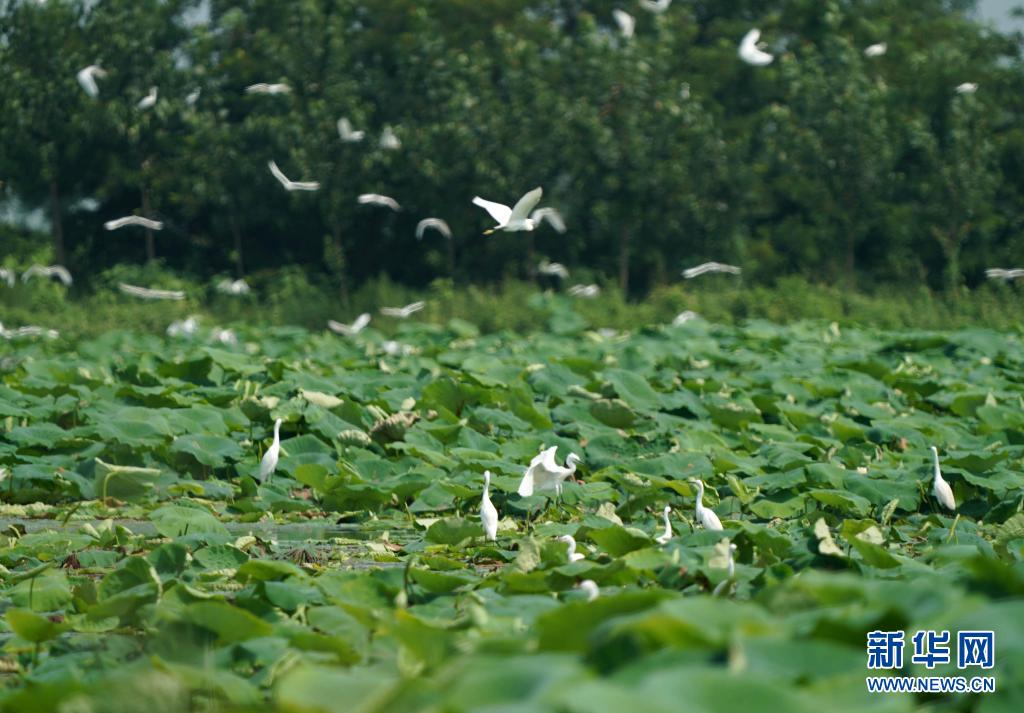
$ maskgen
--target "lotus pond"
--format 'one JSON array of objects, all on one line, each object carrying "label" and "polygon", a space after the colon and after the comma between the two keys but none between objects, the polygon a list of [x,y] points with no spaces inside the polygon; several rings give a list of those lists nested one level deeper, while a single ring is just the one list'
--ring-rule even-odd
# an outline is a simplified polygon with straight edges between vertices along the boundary
[{"label": "lotus pond", "polygon": [[[719,327],[700,321],[617,334],[580,331],[568,317],[531,336],[481,335],[470,323],[406,324],[388,338],[371,328],[350,339],[298,329],[238,330],[239,344],[212,346],[206,333],[178,340],[125,331],[92,340],[0,343],[0,709],[20,712],[232,711],[786,711],[1023,710],[1024,696],[1024,345],[1020,334],[986,331],[880,333],[816,323]],[[995,630],[995,694],[868,694],[866,634],[874,630],[967,630]],[[515,494],[525,465],[545,445],[582,456],[578,482],[567,482],[562,503]],[[959,512],[940,511],[931,495],[930,445],[937,445]],[[485,469],[493,474],[491,496],[501,516],[497,542],[486,542],[477,516]],[[276,418],[283,418],[280,466],[267,484],[255,479]],[[702,478],[723,532],[695,526],[692,478]],[[910,661],[909,645],[903,674],[963,675],[953,664],[929,670]],[[570,563],[558,535],[573,534],[584,559]],[[672,506],[673,538],[660,545],[663,506]],[[577,585],[589,578],[601,588],[592,602]],[[728,576],[729,543],[736,545],[734,575]]]}]

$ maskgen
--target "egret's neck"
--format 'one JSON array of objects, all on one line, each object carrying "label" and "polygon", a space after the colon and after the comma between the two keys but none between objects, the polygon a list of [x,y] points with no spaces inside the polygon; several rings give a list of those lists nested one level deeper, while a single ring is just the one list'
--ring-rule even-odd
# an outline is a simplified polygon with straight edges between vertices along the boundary
[{"label": "egret's neck", "polygon": [[279,422],[275,422],[274,431],[274,438],[275,442],[279,441],[280,422],[278,421]]},{"label": "egret's neck", "polygon": [[942,480],[938,454],[937,450],[933,450],[934,475],[934,479],[937,481]]},{"label": "egret's neck", "polygon": [[489,494],[490,476],[489,472],[485,474],[485,478],[484,497],[487,497]]}]

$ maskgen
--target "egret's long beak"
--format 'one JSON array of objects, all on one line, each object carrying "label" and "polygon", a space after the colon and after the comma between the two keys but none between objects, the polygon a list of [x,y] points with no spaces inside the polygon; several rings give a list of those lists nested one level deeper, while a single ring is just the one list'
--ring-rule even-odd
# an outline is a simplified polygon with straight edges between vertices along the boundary
[{"label": "egret's long beak", "polygon": [[496,231],[493,229],[488,229],[484,231],[483,230],[483,235],[489,235],[494,233]]}]

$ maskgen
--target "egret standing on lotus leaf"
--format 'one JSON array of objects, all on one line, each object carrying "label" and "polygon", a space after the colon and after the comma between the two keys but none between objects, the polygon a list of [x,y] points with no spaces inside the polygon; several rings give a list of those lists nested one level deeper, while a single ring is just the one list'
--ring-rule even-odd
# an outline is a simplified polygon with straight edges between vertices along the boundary
[{"label": "egret standing on lotus leaf", "polygon": [[275,421],[273,443],[268,449],[261,460],[259,478],[261,482],[268,482],[275,471],[278,463],[281,449],[280,436],[280,428],[283,420],[279,418]]},{"label": "egret standing on lotus leaf", "polygon": [[495,541],[497,532],[498,520],[498,513],[489,496],[489,490],[491,478],[491,474],[489,470],[484,473],[485,481],[480,510],[480,517],[487,541]]},{"label": "egret standing on lotus leaf", "polygon": [[697,488],[695,515],[697,520],[706,530],[721,531],[724,529],[716,513],[702,504],[705,488],[703,481],[699,479],[690,479],[689,482],[694,484]]}]

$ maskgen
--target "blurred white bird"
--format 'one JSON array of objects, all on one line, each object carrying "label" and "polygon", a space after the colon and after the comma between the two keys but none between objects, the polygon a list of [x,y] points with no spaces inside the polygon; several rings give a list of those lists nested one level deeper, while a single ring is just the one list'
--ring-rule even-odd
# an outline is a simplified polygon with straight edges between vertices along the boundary
[{"label": "blurred white bird", "polygon": [[[719,596],[724,592],[732,585],[735,575],[735,565],[734,554],[738,546],[730,542],[726,547],[726,554],[727,564],[726,562],[727,577],[715,587],[711,596]],[[723,543],[716,545],[716,552]]]},{"label": "blurred white bird", "polygon": [[359,204],[370,205],[385,207],[397,212],[401,210],[400,204],[394,199],[386,195],[371,193],[358,195],[357,201]]},{"label": "blurred white bird", "polygon": [[530,215],[536,227],[540,227],[542,222],[547,221],[558,233],[565,233],[567,228],[563,218],[557,209],[549,207],[545,207],[534,210]]},{"label": "blurred white bird", "polygon": [[427,218],[422,220],[417,224],[416,231],[416,239],[421,240],[424,234],[427,229],[433,229],[437,231],[444,237],[448,239],[452,239],[452,233],[449,226],[443,219],[437,218]]},{"label": "blurred white bird", "polygon": [[111,231],[128,226],[139,226],[150,230],[159,231],[164,227],[162,222],[153,220],[138,216],[129,216],[105,222],[104,226],[106,230]]},{"label": "blurred white bird", "polygon": [[368,313],[361,313],[350,326],[330,319],[327,326],[333,331],[344,336],[352,336],[359,333],[368,325],[371,320],[371,315]]},{"label": "blurred white bird", "polygon": [[491,478],[491,474],[489,470],[484,473],[485,484],[481,501],[480,516],[487,540],[492,541],[496,540],[498,521],[498,513],[489,496],[489,490]]},{"label": "blurred white bird", "polygon": [[621,35],[627,39],[632,37],[634,33],[636,20],[633,16],[626,12],[616,8],[612,11],[613,17],[619,28]]},{"label": "blurred white bird", "polygon": [[15,271],[5,268],[0,268],[0,281],[6,282],[7,286],[13,288],[15,284],[16,280]]},{"label": "blurred white bird", "polygon": [[60,265],[43,266],[39,265],[33,265],[22,274],[22,281],[25,282],[31,278],[36,276],[47,277],[56,277],[66,286],[70,286],[73,282],[70,272],[64,267]]},{"label": "blurred white bird", "polygon": [[340,139],[344,142],[351,143],[361,142],[365,136],[365,131],[358,131],[354,130],[348,118],[342,117],[337,122],[337,128]]},{"label": "blurred white bird", "polygon": [[560,541],[567,543],[567,554],[570,562],[576,562],[585,559],[585,555],[581,553],[576,553],[576,542],[573,536],[569,535],[563,535],[556,538]]},{"label": "blurred white bird", "polygon": [[548,262],[547,260],[540,262],[537,269],[540,274],[556,277],[563,280],[569,278],[569,271],[563,264],[556,262]]},{"label": "blurred white bird", "polygon": [[723,527],[720,520],[715,512],[709,508],[705,507],[702,502],[705,488],[703,481],[699,479],[689,479],[689,482],[695,484],[698,490],[696,501],[695,515],[697,519],[706,530],[722,531]]},{"label": "blurred white bird", "polygon": [[646,10],[652,13],[661,14],[667,10],[671,4],[672,0],[639,0],[641,7]]},{"label": "blurred white bird", "polygon": [[1011,280],[1024,277],[1024,268],[1011,269],[995,268],[990,268],[985,270],[986,278],[993,279],[998,279]]},{"label": "blurred white bird", "polygon": [[543,193],[542,188],[538,187],[525,194],[516,204],[513,208],[477,197],[473,197],[473,204],[485,209],[498,224],[493,228],[484,231],[485,235],[501,230],[510,232],[523,231],[533,231],[536,226],[534,220],[528,217],[541,198]]},{"label": "blurred white bird", "polygon": [[275,421],[274,432],[274,436],[272,444],[264,454],[260,465],[259,478],[261,482],[267,482],[275,471],[278,464],[281,449],[280,436],[280,427],[283,419],[279,418]]},{"label": "blurred white bird", "polygon": [[50,339],[55,339],[59,337],[59,331],[31,325],[8,330],[0,322],[0,338],[8,340],[24,337],[46,337]]},{"label": "blurred white bird", "polygon": [[584,579],[577,586],[578,589],[586,594],[586,601],[591,602],[598,598],[600,594],[599,586],[592,579]]},{"label": "blurred white bird", "polygon": [[976,83],[968,82],[964,82],[956,87],[955,91],[959,94],[974,94],[977,90],[979,85]]},{"label": "blurred white bird", "polygon": [[183,291],[154,289],[146,288],[125,283],[119,283],[119,289],[124,293],[144,299],[155,300],[171,300],[178,301],[186,299]]},{"label": "blurred white bird", "polygon": [[224,278],[216,284],[216,290],[221,293],[232,295],[243,295],[251,293],[251,288],[244,279],[231,280]]},{"label": "blurred white bird", "polygon": [[226,346],[232,346],[237,345],[238,342],[237,337],[233,330],[229,329],[215,328],[211,335],[214,341]]},{"label": "blurred white bird", "polygon": [[197,102],[200,97],[201,93],[201,89],[197,88],[185,96],[185,101],[187,105],[192,106]]},{"label": "blurred white bird", "polygon": [[286,94],[291,92],[291,88],[287,84],[281,83],[275,83],[271,84],[265,83],[256,83],[246,87],[244,91],[248,94],[262,94],[271,95]]},{"label": "blurred white bird", "polygon": [[691,279],[705,274],[714,273],[722,273],[738,275],[742,273],[742,269],[736,266],[714,262],[707,262],[692,268],[687,269],[682,272],[682,276],[686,279]]},{"label": "blurred white bird", "polygon": [[390,126],[385,125],[380,138],[379,144],[382,149],[389,150],[395,150],[400,149],[402,144],[393,130]]},{"label": "blurred white bird", "polygon": [[95,78],[103,78],[108,75],[99,65],[93,64],[82,69],[75,75],[78,82],[87,95],[92,98],[96,98],[99,94],[99,89]]},{"label": "blurred white bird", "polygon": [[944,479],[941,473],[937,448],[933,446],[930,447],[933,454],[934,468],[933,495],[940,504],[951,511],[956,511],[956,502],[950,485]]},{"label": "blurred white bird", "polygon": [[190,316],[183,320],[176,320],[169,325],[165,333],[171,337],[189,337],[193,336],[198,332],[199,326],[199,322],[197,316]]},{"label": "blurred white bird", "polygon": [[691,96],[691,85],[687,82],[683,82],[680,86],[680,90],[679,95],[682,100],[689,100]]},{"label": "blurred white bird", "polygon": [[664,530],[662,534],[655,538],[655,541],[659,544],[665,544],[672,538],[673,533],[669,517],[671,510],[670,506],[666,505],[663,510]]},{"label": "blurred white bird", "polygon": [[151,86],[148,94],[138,102],[137,107],[140,110],[147,110],[151,108],[156,104],[158,97],[158,88],[155,86]]},{"label": "blurred white bird", "polygon": [[404,319],[421,310],[425,307],[425,302],[421,301],[417,301],[401,307],[384,307],[380,308],[380,312],[386,316]]},{"label": "blurred white bird", "polygon": [[873,58],[885,55],[887,51],[887,43],[883,42],[879,43],[873,44],[864,49],[863,53],[866,58]]},{"label": "blurred white bird", "polygon": [[680,326],[694,319],[699,318],[699,315],[695,312],[687,310],[678,314],[673,320],[672,325],[675,326]]},{"label": "blurred white bird", "polygon": [[754,29],[750,30],[743,38],[739,47],[738,53],[741,59],[748,64],[755,66],[765,66],[771,63],[774,59],[772,55],[763,50],[763,43],[758,43],[761,34],[759,29]]},{"label": "blurred white bird", "polygon": [[585,285],[581,284],[576,284],[569,288],[568,293],[573,296],[590,299],[595,298],[600,295],[600,287],[596,284],[589,284]]},{"label": "blurred white bird", "polygon": [[574,475],[576,466],[580,459],[574,452],[567,455],[565,467],[561,466],[556,462],[555,457],[557,446],[552,446],[535,456],[525,471],[517,492],[520,496],[527,497],[533,495],[535,491],[554,490],[557,498],[561,495],[564,480]]},{"label": "blurred white bird", "polygon": [[287,178],[284,173],[280,170],[275,161],[272,160],[268,162],[268,166],[272,174],[287,191],[315,191],[320,189],[320,182],[311,181],[307,182],[299,182],[293,181]]}]

